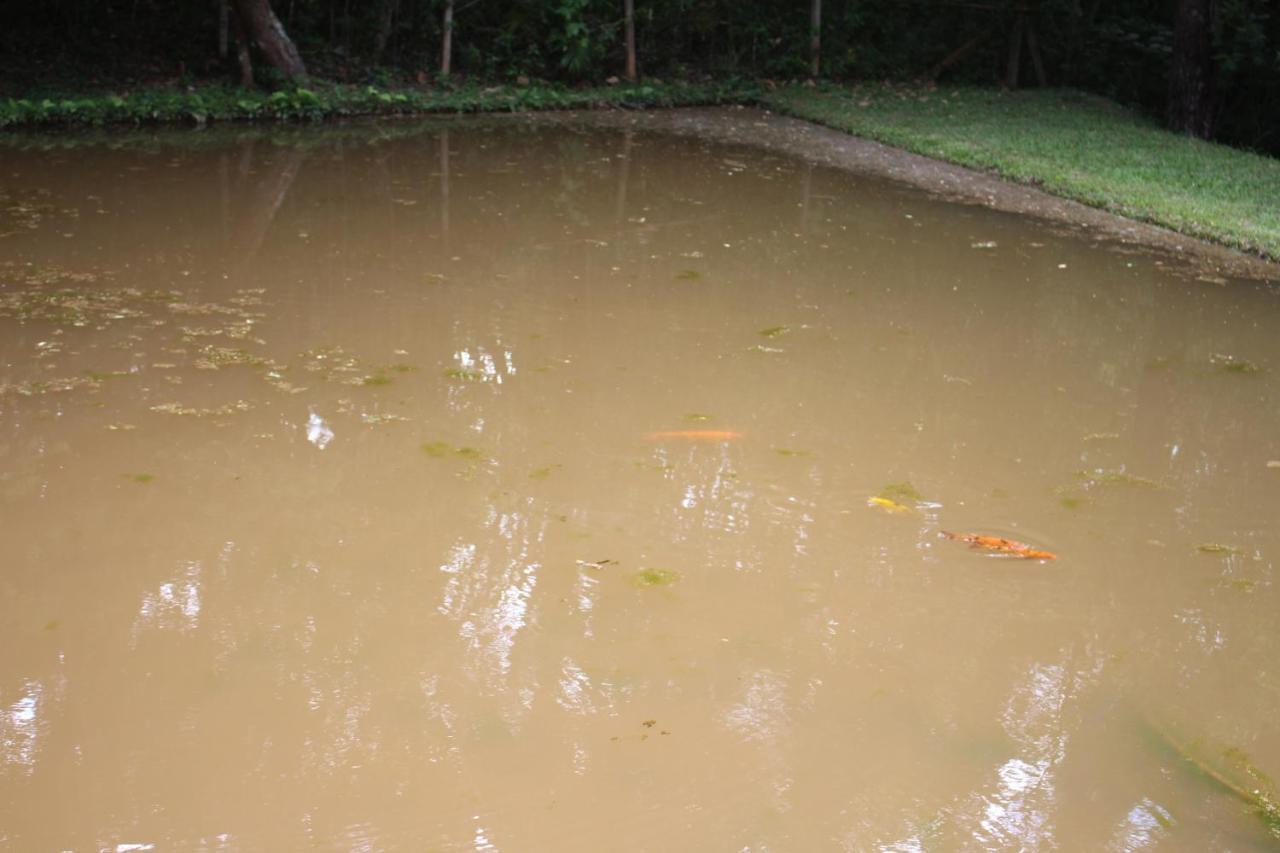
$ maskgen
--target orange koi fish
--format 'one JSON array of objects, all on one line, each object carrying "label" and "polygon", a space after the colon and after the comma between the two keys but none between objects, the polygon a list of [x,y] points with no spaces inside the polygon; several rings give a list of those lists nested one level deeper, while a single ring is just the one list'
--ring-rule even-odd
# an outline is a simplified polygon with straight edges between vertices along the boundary
[{"label": "orange koi fish", "polygon": [[724,430],[668,430],[648,433],[645,438],[649,440],[678,439],[714,441],[727,441],[742,438],[742,433]]},{"label": "orange koi fish", "polygon": [[941,531],[941,535],[947,539],[966,542],[974,549],[988,551],[1006,556],[1026,559],[1057,560],[1056,554],[1046,551],[1034,549],[1030,545],[1012,540],[997,537],[973,534],[958,534],[946,531]]}]

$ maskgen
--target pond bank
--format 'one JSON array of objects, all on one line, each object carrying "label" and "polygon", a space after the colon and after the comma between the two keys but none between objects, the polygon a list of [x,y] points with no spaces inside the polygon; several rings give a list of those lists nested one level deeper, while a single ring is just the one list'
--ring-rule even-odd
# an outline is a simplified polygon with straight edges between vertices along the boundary
[{"label": "pond bank", "polygon": [[[623,113],[592,113],[588,119],[592,124],[666,131],[760,147],[858,173],[883,177],[955,201],[1033,217],[1096,235],[1100,239],[1153,249],[1164,256],[1164,262],[1176,269],[1180,267],[1207,282],[1222,284],[1230,276],[1280,283],[1280,264],[1231,248],[1102,210],[991,174],[919,155],[802,120],[750,107],[721,107]],[[532,120],[551,121],[571,120],[564,116],[534,116]]]},{"label": "pond bank", "polygon": [[[257,121],[303,122],[371,116],[388,117],[433,114],[598,111],[600,123],[659,127],[761,144],[820,162],[881,175],[955,199],[1087,228],[1109,237],[1195,258],[1200,274],[1212,280],[1228,274],[1280,281],[1280,161],[1168,133],[1143,117],[1097,97],[1071,91],[913,88],[878,84],[850,87],[647,81],[643,84],[572,88],[537,84],[393,89],[325,84],[271,93],[218,86],[75,97],[0,100],[0,130],[16,131],[18,139],[85,126],[164,125]],[[725,106],[762,108],[792,117],[790,121],[766,120],[756,111],[743,128],[719,114],[696,109],[670,113],[660,108]]]}]

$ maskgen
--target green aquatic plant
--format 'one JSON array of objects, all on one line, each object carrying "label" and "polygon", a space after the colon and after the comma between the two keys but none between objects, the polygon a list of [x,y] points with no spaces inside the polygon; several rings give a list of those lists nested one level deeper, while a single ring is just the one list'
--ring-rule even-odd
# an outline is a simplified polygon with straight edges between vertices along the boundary
[{"label": "green aquatic plant", "polygon": [[1255,375],[1263,372],[1264,368],[1251,361],[1224,354],[1215,354],[1210,357],[1211,364],[1222,372],[1240,375]]},{"label": "green aquatic plant", "polygon": [[779,325],[761,329],[759,332],[760,335],[767,338],[777,338],[789,332],[790,328],[785,325]]},{"label": "green aquatic plant", "polygon": [[1072,495],[1065,495],[1060,498],[1060,505],[1064,508],[1070,510],[1076,510],[1080,508],[1086,503],[1086,498]]},{"label": "green aquatic plant", "polygon": [[776,454],[786,457],[805,457],[809,455],[809,451],[804,450],[776,447],[774,449]]},{"label": "green aquatic plant", "polygon": [[1202,543],[1195,546],[1197,551],[1201,553],[1215,555],[1234,555],[1240,553],[1239,549],[1235,547],[1218,543]]},{"label": "green aquatic plant", "polygon": [[368,376],[362,379],[360,384],[367,387],[375,387],[388,385],[392,383],[393,379],[385,374],[380,373]]},{"label": "green aquatic plant", "polygon": [[563,465],[559,463],[556,463],[535,469],[530,474],[530,479],[539,480],[544,480],[550,476],[555,470],[561,469]]},{"label": "green aquatic plant", "polygon": [[443,375],[450,379],[470,382],[483,381],[484,377],[484,373],[480,371],[454,367],[444,369]]},{"label": "green aquatic plant", "polygon": [[697,280],[701,278],[701,273],[696,270],[690,269],[684,269],[674,277],[678,280],[691,281]]},{"label": "green aquatic plant", "polygon": [[1280,839],[1280,800],[1277,796],[1272,778],[1254,765],[1248,755],[1237,747],[1229,746],[1214,748],[1200,739],[1186,740],[1169,728],[1146,717],[1144,722],[1147,729],[1160,745],[1180,759],[1180,766],[1191,771],[1200,778],[1233,795],[1247,805],[1261,820],[1273,838]]},{"label": "green aquatic plant", "polygon": [[643,568],[631,576],[632,583],[638,588],[644,589],[670,585],[680,579],[679,573],[672,570],[660,568]]},{"label": "green aquatic plant", "polygon": [[706,422],[712,420],[712,416],[708,414],[693,412],[691,413],[687,413],[683,416],[683,420],[687,422],[696,422],[694,423]]},{"label": "green aquatic plant", "polygon": [[899,503],[917,503],[925,500],[922,494],[908,481],[893,483],[888,483],[878,492],[880,497]]},{"label": "green aquatic plant", "polygon": [[154,475],[147,473],[126,473],[121,475],[122,477],[130,480],[133,482],[141,484],[146,484],[151,482],[155,479]]}]

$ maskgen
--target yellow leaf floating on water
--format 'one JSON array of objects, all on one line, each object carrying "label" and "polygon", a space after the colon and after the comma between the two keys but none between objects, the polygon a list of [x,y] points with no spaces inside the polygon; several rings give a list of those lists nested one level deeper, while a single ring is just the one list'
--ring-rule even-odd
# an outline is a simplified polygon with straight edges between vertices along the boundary
[{"label": "yellow leaf floating on water", "polygon": [[873,508],[877,508],[889,513],[894,514],[909,513],[914,512],[913,508],[884,497],[870,497],[867,501],[867,505]]}]

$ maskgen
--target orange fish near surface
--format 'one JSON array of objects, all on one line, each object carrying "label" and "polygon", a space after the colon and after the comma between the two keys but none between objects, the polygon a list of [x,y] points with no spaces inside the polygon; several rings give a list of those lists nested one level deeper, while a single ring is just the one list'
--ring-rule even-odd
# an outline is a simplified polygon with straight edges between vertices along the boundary
[{"label": "orange fish near surface", "polygon": [[649,440],[680,439],[714,441],[727,441],[741,438],[743,433],[723,430],[668,430],[648,433],[645,437]]},{"label": "orange fish near surface", "polygon": [[1051,560],[1057,560],[1056,554],[1046,551],[1034,549],[1030,545],[1012,540],[997,537],[974,534],[958,534],[945,531],[941,531],[941,535],[948,539],[966,542],[973,548],[1011,557],[1026,559]]}]

